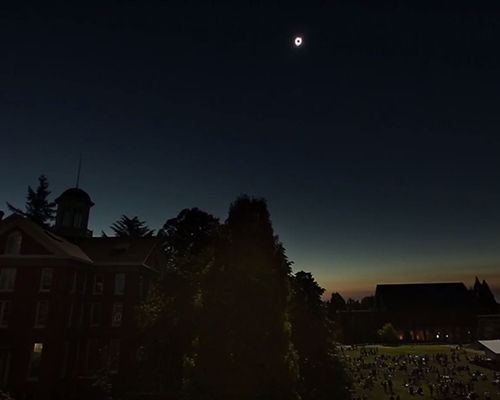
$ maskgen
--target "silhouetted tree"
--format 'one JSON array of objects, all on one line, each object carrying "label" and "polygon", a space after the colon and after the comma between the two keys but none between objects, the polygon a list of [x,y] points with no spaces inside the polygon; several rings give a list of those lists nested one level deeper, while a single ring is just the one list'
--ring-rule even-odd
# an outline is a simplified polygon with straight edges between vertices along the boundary
[{"label": "silhouetted tree", "polygon": [[482,281],[482,284],[476,276],[474,287],[471,291],[473,296],[476,307],[480,309],[480,312],[485,313],[489,313],[494,314],[498,312],[498,304],[489,286],[485,280]]},{"label": "silhouetted tree", "polygon": [[346,306],[347,310],[352,311],[360,310],[361,309],[361,305],[359,301],[351,298],[349,298],[346,303]]},{"label": "silhouetted tree", "polygon": [[372,294],[371,296],[367,296],[362,299],[360,303],[360,309],[363,310],[370,310],[374,308],[375,304],[375,298]]},{"label": "silhouetted tree", "polygon": [[195,350],[193,345],[198,334],[199,314],[201,307],[201,282],[203,278],[203,272],[212,261],[219,227],[219,220],[206,212],[195,208],[183,210],[176,218],[168,220],[159,234],[163,241],[168,262],[167,268],[154,287],[140,311],[140,319],[145,341],[140,356],[139,375],[141,384],[151,390],[174,392],[181,392],[184,385],[189,379],[190,368]]},{"label": "silhouetted tree", "polygon": [[49,227],[50,223],[55,217],[55,202],[49,202],[48,198],[51,193],[48,189],[49,187],[48,179],[42,174],[39,178],[39,184],[35,192],[29,185],[28,187],[28,193],[26,199],[25,211],[22,210],[13,206],[7,202],[8,209],[12,212],[16,213],[25,217],[45,228]]},{"label": "silhouetted tree", "polygon": [[114,233],[115,237],[149,237],[154,234],[154,230],[149,229],[144,221],[140,221],[137,216],[131,219],[125,215],[122,215],[121,219],[112,224],[110,227]]},{"label": "silhouetted tree", "polygon": [[346,303],[342,296],[339,293],[335,292],[336,293],[332,293],[331,298],[328,304],[328,309],[330,317],[333,318],[333,314],[334,314],[339,311],[345,311],[347,308]]},{"label": "silhouetted tree", "polygon": [[170,263],[176,264],[180,258],[196,256],[212,242],[214,233],[218,228],[220,224],[219,219],[197,208],[183,209],[177,217],[168,220],[158,234],[163,240],[167,261]]},{"label": "silhouetted tree", "polygon": [[381,340],[383,343],[392,344],[396,342],[397,342],[398,338],[397,337],[397,333],[391,323],[386,323],[379,331],[379,335]]},{"label": "silhouetted tree", "polygon": [[327,305],[320,299],[325,290],[318,285],[312,274],[301,271],[292,276],[292,287],[293,291],[291,319],[292,323],[292,340],[299,357],[300,383],[300,393],[302,400],[343,399],[351,398],[349,390],[352,385],[351,379],[347,373],[344,365],[334,345],[333,324],[327,316]]},{"label": "silhouetted tree", "polygon": [[214,263],[207,272],[203,293],[203,314],[199,339],[198,356],[195,361],[195,377],[192,395],[204,399],[239,399],[243,400],[258,399],[275,399],[286,400],[298,398],[296,387],[298,376],[297,357],[290,339],[291,327],[288,316],[290,297],[289,275],[291,271],[284,249],[274,232],[265,200],[244,196],[238,198],[231,206]]}]

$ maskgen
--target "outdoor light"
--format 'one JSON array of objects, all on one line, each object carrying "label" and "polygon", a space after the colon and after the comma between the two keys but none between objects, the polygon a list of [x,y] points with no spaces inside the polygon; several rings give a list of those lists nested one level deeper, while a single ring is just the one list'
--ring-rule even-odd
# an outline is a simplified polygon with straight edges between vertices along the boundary
[{"label": "outdoor light", "polygon": [[299,47],[302,43],[302,38],[300,37],[296,37],[294,41],[295,45],[295,46]]},{"label": "outdoor light", "polygon": [[436,338],[439,339],[440,335],[438,334],[436,334]]}]

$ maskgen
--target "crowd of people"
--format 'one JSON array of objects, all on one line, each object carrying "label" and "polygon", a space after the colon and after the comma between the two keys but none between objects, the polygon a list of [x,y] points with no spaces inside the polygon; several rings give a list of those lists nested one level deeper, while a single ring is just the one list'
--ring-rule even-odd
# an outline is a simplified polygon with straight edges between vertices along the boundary
[{"label": "crowd of people", "polygon": [[[423,354],[419,355],[411,354],[387,355],[379,354],[379,347],[365,347],[349,346],[342,349],[343,356],[347,359],[356,385],[365,390],[373,390],[376,384],[383,388],[389,400],[400,400],[401,390],[396,390],[396,379],[406,393],[412,396],[424,396],[439,399],[467,399],[472,400],[481,399],[490,400],[493,392],[497,397],[500,393],[500,374],[493,371],[489,374],[481,372],[474,364],[474,357],[468,357],[466,351],[460,348],[453,348],[451,353],[438,353],[430,355]],[[491,389],[479,394],[476,385],[477,381],[487,381],[491,383]],[[353,400],[369,400],[366,391],[361,397],[353,393]],[[348,353],[359,349],[360,357],[353,357]]]}]

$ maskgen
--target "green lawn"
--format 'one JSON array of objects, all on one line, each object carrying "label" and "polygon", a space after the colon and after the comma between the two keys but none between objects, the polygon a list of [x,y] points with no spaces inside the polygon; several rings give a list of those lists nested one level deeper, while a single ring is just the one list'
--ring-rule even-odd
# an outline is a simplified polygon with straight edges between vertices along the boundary
[{"label": "green lawn", "polygon": [[[393,347],[377,346],[379,350],[379,355],[389,355],[391,356],[403,354],[412,355],[430,355],[440,353],[444,353],[451,357],[452,349],[448,346],[426,345],[416,345],[414,346],[403,346]],[[417,395],[410,395],[407,388],[403,387],[403,380],[408,377],[405,372],[397,370],[393,379],[394,384],[393,389],[395,395],[399,395],[402,400],[432,399],[437,397],[436,393],[431,397],[426,380],[420,380],[420,385],[424,391],[423,396]],[[475,391],[480,397],[480,399],[485,399],[484,392],[489,391],[492,399],[500,400],[500,395],[496,386],[492,385],[493,375],[493,371],[470,364],[471,372],[479,371],[487,376],[488,380],[474,382],[475,386]],[[373,389],[363,389],[357,383],[352,397],[362,397],[365,393],[368,400],[389,400],[391,394],[385,393],[381,384],[382,378],[379,377],[374,383]],[[344,353],[349,363],[353,358],[360,357],[360,350],[348,350],[346,349]],[[457,365],[469,365],[465,355],[473,356],[472,350],[463,350],[460,356],[460,361]],[[470,380],[466,371],[451,377],[466,383]],[[436,374],[432,373],[427,375],[430,383],[437,384]],[[376,356],[364,356],[365,362],[373,362]],[[369,369],[362,369],[360,373],[369,374]],[[431,365],[439,365],[433,362],[431,357]],[[383,370],[377,367],[379,373]],[[369,346],[371,348],[376,346]]]}]

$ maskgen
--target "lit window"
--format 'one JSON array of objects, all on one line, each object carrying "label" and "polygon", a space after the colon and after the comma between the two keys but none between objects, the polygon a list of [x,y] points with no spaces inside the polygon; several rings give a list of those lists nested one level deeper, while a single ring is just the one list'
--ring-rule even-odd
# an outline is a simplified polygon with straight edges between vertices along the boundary
[{"label": "lit window", "polygon": [[49,306],[49,302],[47,301],[39,301],[37,305],[37,309],[35,321],[35,327],[38,328],[44,328],[46,325],[48,316]]},{"label": "lit window", "polygon": [[43,343],[34,343],[33,349],[31,355],[30,363],[29,368],[28,379],[32,379],[36,380],[39,376],[42,357],[43,345]]},{"label": "lit window", "polygon": [[11,301],[1,301],[0,304],[0,328],[4,328],[8,326],[8,320],[11,310]]},{"label": "lit window", "polygon": [[103,293],[104,279],[104,275],[100,274],[96,274],[94,278],[94,286],[93,293],[96,294],[101,294]]},{"label": "lit window", "polygon": [[117,295],[122,295],[124,294],[125,284],[125,275],[124,273],[120,273],[115,275],[115,283],[114,294]]},{"label": "lit window", "polygon": [[73,302],[71,302],[69,307],[67,316],[66,327],[70,327],[72,323],[73,315],[73,311],[74,307]]},{"label": "lit window", "polygon": [[20,254],[20,250],[22,241],[22,233],[17,231],[12,233],[8,236],[7,241],[5,253],[8,254]]},{"label": "lit window", "polygon": [[79,212],[78,211],[75,215],[74,220],[74,227],[76,228],[80,228],[82,225],[82,214]]},{"label": "lit window", "polygon": [[101,303],[95,303],[91,305],[90,325],[93,326],[100,326],[101,322],[102,314],[102,307]]},{"label": "lit window", "polygon": [[121,326],[122,320],[123,304],[121,303],[114,303],[113,305],[112,322],[112,326],[117,327],[117,326]]},{"label": "lit window", "polygon": [[0,277],[0,291],[3,292],[11,292],[15,289],[14,288],[16,273],[16,268],[4,268],[1,270]]},{"label": "lit window", "polygon": [[52,282],[53,273],[53,269],[49,268],[45,268],[44,270],[43,268],[42,275],[40,285],[40,291],[42,292],[46,292],[50,291]]},{"label": "lit window", "polygon": [[120,341],[115,339],[110,340],[109,351],[109,368],[110,372],[118,372],[119,361],[120,349]]}]

